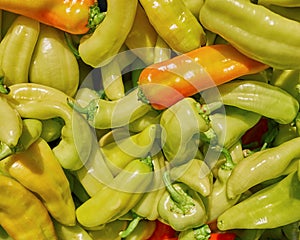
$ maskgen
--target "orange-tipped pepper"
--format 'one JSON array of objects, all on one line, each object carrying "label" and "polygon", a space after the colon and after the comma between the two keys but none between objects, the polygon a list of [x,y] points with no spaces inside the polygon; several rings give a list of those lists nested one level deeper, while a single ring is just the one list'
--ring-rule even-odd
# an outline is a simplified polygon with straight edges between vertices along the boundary
[{"label": "orange-tipped pepper", "polygon": [[269,67],[267,65],[254,60],[244,55],[228,44],[219,44],[215,45],[205,46],[175,57],[166,61],[150,65],[144,69],[141,73],[138,81],[142,100],[145,100],[152,105],[153,108],[160,110],[167,108],[183,98],[192,95],[209,88],[216,86],[234,79],[243,75],[257,73]]},{"label": "orange-tipped pepper", "polygon": [[97,5],[97,0],[41,0],[37,1],[33,0],[0,0],[0,9],[4,10],[25,16],[36,20],[40,22],[57,28],[69,33],[74,34],[84,34],[88,32],[90,28],[96,27],[94,26],[90,26],[90,21],[96,21],[96,25],[100,22],[96,20],[100,14],[95,13],[100,11]]}]

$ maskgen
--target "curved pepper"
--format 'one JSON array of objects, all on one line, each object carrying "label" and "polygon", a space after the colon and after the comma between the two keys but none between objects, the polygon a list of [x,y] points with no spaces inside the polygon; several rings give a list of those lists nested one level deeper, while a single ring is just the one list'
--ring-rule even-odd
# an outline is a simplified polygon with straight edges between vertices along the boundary
[{"label": "curved pepper", "polygon": [[114,141],[104,146],[100,147],[100,149],[103,154],[107,164],[114,176],[121,172],[124,167],[131,161],[137,158],[142,158],[146,157],[150,153],[157,136],[157,132],[158,128],[157,125],[150,125],[143,130],[143,131],[119,140]]},{"label": "curved pepper", "polygon": [[1,170],[16,179],[27,188],[38,195],[50,214],[58,221],[66,225],[75,225],[75,208],[68,181],[61,167],[48,144],[44,140],[40,138],[29,147],[26,151],[14,154],[1,161],[0,164]]},{"label": "curved pepper", "polygon": [[30,0],[22,1],[22,2],[15,0],[12,1],[8,0],[0,0],[0,8],[5,10],[19,14],[36,20],[40,22],[54,27],[73,34],[83,34],[89,31],[90,28],[94,29],[101,20],[102,20],[103,14],[99,13],[100,10],[97,5],[97,1],[93,0],[70,1],[52,0],[43,0],[38,2]]},{"label": "curved pepper", "polygon": [[259,72],[267,68],[266,65],[249,58],[242,54],[229,44],[219,44],[202,47],[162,62],[153,64],[145,68],[141,73],[138,81],[140,90],[141,98],[144,97],[144,101],[149,103],[156,109],[164,109],[170,106],[185,97],[190,96],[209,88],[214,87],[243,75]]},{"label": "curved pepper", "polygon": [[12,85],[17,83],[28,82],[29,69],[31,62],[31,58],[39,35],[40,29],[40,24],[38,21],[28,18],[24,16],[18,16],[14,21],[10,27],[8,31],[2,40],[0,46],[0,65],[4,75],[4,83],[8,86]]},{"label": "curved pepper", "polygon": [[135,16],[137,4],[138,0],[123,1],[125,0],[107,0],[107,10],[105,18],[92,34],[83,36],[80,41],[78,49],[81,59],[87,64],[95,68],[100,67],[106,64],[118,53],[126,38],[133,24]]},{"label": "curved pepper", "polygon": [[57,238],[52,221],[46,209],[42,203],[36,196],[17,181],[7,176],[0,175],[0,187],[1,191],[0,210],[0,224],[11,237],[16,240],[20,239],[25,240],[39,239],[44,240],[57,240]]},{"label": "curved pepper", "polygon": [[281,176],[284,171],[294,159],[300,158],[300,151],[299,149],[300,137],[298,137],[287,141],[276,147],[270,148],[254,153],[249,156],[245,158],[237,164],[233,170],[231,175],[228,180],[227,185],[227,194],[229,198],[233,198],[237,195],[242,193],[254,186],[264,181],[272,179]]},{"label": "curved pepper", "polygon": [[[237,80],[217,86],[220,94],[220,101],[222,101],[224,105],[234,106],[239,108],[257,113],[261,115],[272,119],[279,123],[285,124],[290,123],[295,119],[299,110],[299,104],[297,100],[292,96],[288,93],[280,88],[269,84],[264,82],[255,81],[247,80]],[[213,93],[209,88],[203,94],[205,99],[208,101],[212,98],[214,98]]]},{"label": "curved pepper", "polygon": [[[93,196],[76,209],[76,214],[78,222],[83,226],[88,227],[95,227],[115,220],[127,213],[133,208],[142,197],[144,193],[152,182],[151,171],[152,173],[152,168],[149,164],[147,159],[137,159],[132,161],[113,179],[111,183],[100,190]],[[96,211],[100,214],[95,214]]]},{"label": "curved pepper", "polygon": [[159,36],[161,36],[171,48],[178,52],[183,53],[190,51],[205,45],[206,40],[205,33],[202,27],[195,16],[191,12],[188,7],[184,4],[183,0],[173,1],[167,1],[140,0],[141,4],[145,10],[150,22],[157,32]]},{"label": "curved pepper", "polygon": [[91,126],[97,129],[106,129],[120,127],[124,126],[137,119],[145,115],[151,108],[149,105],[139,101],[137,94],[138,90],[137,88],[123,97],[117,100],[111,101],[105,100],[100,98],[92,100],[86,107],[82,108],[71,101],[68,102],[75,110],[82,114],[86,114],[86,117]]},{"label": "curved pepper", "polygon": [[206,211],[203,203],[199,195],[195,191],[190,189],[187,185],[180,183],[176,183],[172,184],[168,172],[164,172],[163,179],[166,186],[167,190],[161,198],[158,206],[158,210],[160,217],[174,229],[177,231],[183,231],[190,228],[198,227],[202,225],[206,222],[207,218]]},{"label": "curved pepper", "polygon": [[69,96],[74,96],[77,90],[79,83],[79,66],[77,60],[65,41],[64,33],[61,31],[52,27],[42,24],[41,23],[40,28],[39,36],[31,58],[31,63],[29,69],[29,80],[30,82],[48,86],[58,89],[65,93]]},{"label": "curved pepper", "polygon": [[162,129],[161,138],[161,143],[163,152],[167,160],[171,162],[175,165],[184,163],[189,160],[194,158],[198,150],[198,141],[200,133],[201,132],[207,131],[209,127],[205,120],[199,113],[197,107],[197,103],[194,99],[190,98],[184,98],[166,110],[162,113],[160,121],[160,125]]},{"label": "curved pepper", "polygon": [[274,184],[259,191],[237,204],[227,210],[219,216],[217,226],[222,231],[230,229],[263,229],[274,228],[292,223],[300,219],[300,186],[296,171],[292,172],[279,182]]},{"label": "curved pepper", "polygon": [[[266,64],[277,69],[300,69],[300,50],[298,46],[300,38],[300,23],[289,19],[275,13],[261,5],[254,4],[250,1],[238,0],[209,0],[205,2],[200,11],[199,18],[202,25],[207,29],[221,36],[242,53],[249,57]],[[252,26],[260,26],[259,29]],[[285,36],[290,35],[288,40]]]},{"label": "curved pepper", "polygon": [[63,119],[59,118],[53,118],[49,119],[41,120],[42,126],[41,138],[48,142],[52,142],[59,139],[61,136],[61,130],[65,123],[64,123]]}]

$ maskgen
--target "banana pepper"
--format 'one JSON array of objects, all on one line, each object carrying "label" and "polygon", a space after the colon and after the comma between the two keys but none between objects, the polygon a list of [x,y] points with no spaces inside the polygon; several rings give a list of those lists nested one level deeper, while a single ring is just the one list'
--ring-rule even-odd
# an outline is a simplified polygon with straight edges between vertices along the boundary
[{"label": "banana pepper", "polygon": [[0,163],[1,171],[16,179],[27,188],[38,195],[45,206],[53,218],[65,225],[75,225],[75,208],[68,180],[65,175],[60,165],[48,144],[41,138],[35,142],[25,151],[14,154],[4,159]]},{"label": "banana pepper", "polygon": [[34,239],[49,240],[57,240],[57,238],[53,224],[47,210],[38,197],[31,192],[16,180],[7,176],[0,175],[0,187],[1,191],[0,210],[0,224],[11,237],[16,240],[30,240]]},{"label": "banana pepper", "polygon": [[[267,8],[247,0],[209,0],[205,2],[200,11],[199,18],[202,25],[207,29],[221,36],[242,53],[249,57],[266,64],[277,69],[300,69],[300,51],[298,44],[300,37],[300,23],[296,21],[291,20],[273,12]],[[290,36],[287,40],[286,36]]]}]

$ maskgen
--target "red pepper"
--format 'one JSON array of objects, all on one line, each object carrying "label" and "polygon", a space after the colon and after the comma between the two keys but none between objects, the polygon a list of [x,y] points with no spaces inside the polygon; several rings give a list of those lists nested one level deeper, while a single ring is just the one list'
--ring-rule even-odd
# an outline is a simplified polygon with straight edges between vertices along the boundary
[{"label": "red pepper", "polygon": [[156,227],[154,232],[152,235],[148,240],[177,240],[177,232],[172,228],[169,225],[165,224],[158,220],[156,220]]},{"label": "red pepper", "polygon": [[198,48],[190,52],[183,54],[162,62],[153,64],[145,68],[141,73],[138,81],[142,100],[149,102],[155,109],[162,110],[172,105],[184,97],[191,96],[206,89],[216,86],[234,79],[243,75],[256,73],[268,68],[268,66],[247,57],[228,44],[218,44]]},{"label": "red pepper", "polygon": [[25,16],[36,20],[40,22],[57,28],[69,33],[74,34],[83,34],[88,32],[90,28],[96,27],[88,24],[94,21],[96,26],[101,21],[97,17],[103,18],[103,13],[101,14],[97,4],[97,0],[28,0],[0,0],[0,9],[4,10]]},{"label": "red pepper", "polygon": [[211,233],[209,240],[233,240],[237,239],[237,238],[236,234],[228,232],[223,232],[225,233]]}]

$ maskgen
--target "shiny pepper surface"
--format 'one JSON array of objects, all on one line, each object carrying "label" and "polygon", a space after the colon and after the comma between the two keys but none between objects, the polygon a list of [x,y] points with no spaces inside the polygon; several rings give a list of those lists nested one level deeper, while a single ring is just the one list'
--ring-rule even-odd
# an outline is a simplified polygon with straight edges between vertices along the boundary
[{"label": "shiny pepper surface", "polygon": [[300,23],[289,19],[275,13],[263,6],[255,4],[247,0],[207,0],[201,8],[199,18],[202,25],[207,29],[221,36],[240,51],[247,56],[277,69],[300,69],[300,54],[299,44],[300,38]]},{"label": "shiny pepper surface", "polygon": [[39,197],[52,216],[58,221],[66,225],[75,225],[75,208],[68,181],[60,165],[48,144],[44,140],[40,138],[29,147],[26,151],[14,154],[4,159],[0,163],[1,172],[2,171],[16,179],[27,188],[39,196]]},{"label": "shiny pepper surface", "polygon": [[292,172],[279,182],[262,189],[243,201],[230,208],[218,217],[218,227],[221,231],[231,229],[235,229],[239,228],[246,229],[263,229],[280,227],[300,220],[300,183],[297,177],[297,172]]},{"label": "shiny pepper surface", "polygon": [[0,190],[1,194],[0,205],[0,224],[14,240],[30,240],[34,239],[45,240],[57,240],[56,234],[50,217],[46,209],[42,203],[36,196],[17,181],[12,178],[2,175],[0,175]]}]

